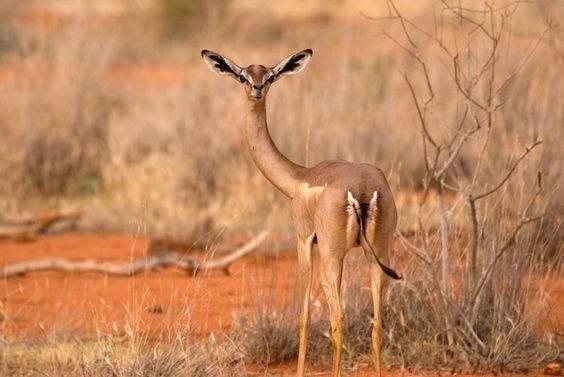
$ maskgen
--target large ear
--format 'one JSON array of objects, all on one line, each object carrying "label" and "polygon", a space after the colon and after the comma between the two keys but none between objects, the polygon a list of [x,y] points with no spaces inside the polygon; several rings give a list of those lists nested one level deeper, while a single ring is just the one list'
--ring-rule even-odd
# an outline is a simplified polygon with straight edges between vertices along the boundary
[{"label": "large ear", "polygon": [[202,50],[201,54],[204,61],[211,70],[219,74],[232,76],[234,79],[238,80],[240,74],[243,69],[229,59],[217,53],[207,50]]},{"label": "large ear", "polygon": [[297,73],[304,69],[307,64],[312,56],[313,52],[311,49],[306,49],[287,57],[284,59],[274,67],[272,69],[274,73],[277,78],[283,75],[287,74],[289,75]]}]

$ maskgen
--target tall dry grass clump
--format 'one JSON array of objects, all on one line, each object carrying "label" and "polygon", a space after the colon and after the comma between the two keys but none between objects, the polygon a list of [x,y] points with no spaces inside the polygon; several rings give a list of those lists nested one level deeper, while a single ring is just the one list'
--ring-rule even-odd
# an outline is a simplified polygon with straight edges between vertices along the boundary
[{"label": "tall dry grass clump", "polygon": [[107,377],[157,376],[184,377],[219,377],[241,375],[244,371],[238,360],[238,353],[230,344],[220,345],[210,341],[203,341],[189,346],[161,343],[154,345],[147,344],[143,345],[121,344],[110,341],[76,341],[52,340],[31,345],[27,343],[0,344],[0,376],[21,377],[31,376],[92,377],[96,376]]}]

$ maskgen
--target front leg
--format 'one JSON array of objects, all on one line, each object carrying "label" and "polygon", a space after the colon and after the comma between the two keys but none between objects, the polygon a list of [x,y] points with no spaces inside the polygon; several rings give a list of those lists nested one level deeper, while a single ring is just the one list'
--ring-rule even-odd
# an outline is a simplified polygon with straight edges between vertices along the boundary
[{"label": "front leg", "polygon": [[299,351],[297,377],[303,377],[305,372],[305,362],[309,330],[309,323],[310,315],[309,311],[312,274],[312,251],[315,235],[313,232],[306,240],[298,239],[297,250],[298,248],[299,277],[299,287],[301,295],[301,309],[299,321]]}]

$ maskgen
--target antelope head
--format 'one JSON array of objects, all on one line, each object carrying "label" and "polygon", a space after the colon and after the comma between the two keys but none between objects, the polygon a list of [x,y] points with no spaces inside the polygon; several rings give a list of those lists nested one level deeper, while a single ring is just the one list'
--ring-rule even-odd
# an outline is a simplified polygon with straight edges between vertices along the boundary
[{"label": "antelope head", "polygon": [[313,53],[311,49],[305,49],[286,58],[273,67],[269,67],[262,65],[250,65],[246,67],[241,67],[229,59],[217,53],[207,50],[202,50],[201,55],[208,67],[213,71],[222,75],[227,75],[240,82],[244,87],[248,98],[253,101],[260,101],[264,99],[271,85],[282,76],[295,74],[303,70],[308,63]]}]

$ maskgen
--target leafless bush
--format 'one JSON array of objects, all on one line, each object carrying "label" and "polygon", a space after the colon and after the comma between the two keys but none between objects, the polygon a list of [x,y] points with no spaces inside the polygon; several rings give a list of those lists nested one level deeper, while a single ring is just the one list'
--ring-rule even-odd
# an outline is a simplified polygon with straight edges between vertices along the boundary
[{"label": "leafless bush", "polygon": [[[34,89],[24,108],[28,116],[27,128],[34,130],[25,147],[24,171],[34,188],[45,194],[63,194],[70,188],[94,191],[101,183],[103,175],[102,171],[108,155],[108,128],[111,114],[115,103],[104,89],[104,75],[109,52],[109,46],[103,46],[101,41],[94,42],[75,37],[70,39],[71,46],[66,33],[53,45],[43,46],[33,54],[34,65],[29,69],[36,70],[46,70],[43,80],[47,80],[47,85]],[[39,84],[36,82],[27,82],[31,87]],[[73,29],[67,33],[82,33]],[[33,77],[37,72],[29,72]]]},{"label": "leafless bush", "polygon": [[102,186],[105,165],[109,156],[108,136],[109,122],[116,105],[116,97],[108,92],[105,85],[107,64],[112,52],[112,43],[106,40],[92,40],[79,23],[67,26],[53,38],[48,39],[40,35],[33,35],[19,41],[19,64],[15,66],[19,77],[4,84],[0,93],[4,102],[2,131],[11,150],[6,150],[6,160],[19,165],[19,176],[10,183],[31,194],[35,192],[41,195],[59,195],[69,193],[93,193]]},{"label": "leafless bush", "polygon": [[[523,366],[523,361],[534,364],[556,354],[547,351],[543,356],[533,352],[534,331],[538,315],[526,316],[527,303],[534,302],[532,293],[524,285],[525,276],[538,274],[538,265],[532,262],[547,255],[545,242],[555,236],[554,229],[539,243],[539,235],[531,225],[542,221],[551,204],[551,197],[558,188],[544,192],[541,170],[523,169],[523,161],[534,163],[529,156],[542,142],[538,134],[525,144],[502,152],[496,145],[512,132],[503,121],[503,108],[510,100],[511,91],[507,87],[515,82],[548,30],[549,26],[513,64],[504,60],[501,50],[507,51],[510,45],[512,20],[522,3],[516,2],[495,8],[484,2],[483,8],[466,8],[462,5],[440,0],[440,15],[433,31],[428,31],[402,15],[393,1],[389,1],[391,18],[401,25],[402,41],[389,34],[385,34],[407,52],[417,69],[403,74],[419,120],[423,156],[426,172],[423,182],[424,191],[419,206],[419,237],[414,243],[401,236],[407,249],[420,259],[428,270],[425,286],[431,293],[427,306],[432,307],[436,315],[435,323],[442,323],[446,330],[444,344],[456,355],[464,355],[465,361],[474,367],[481,365],[492,367],[511,364]],[[430,49],[439,49],[440,68],[451,80],[438,86],[435,73],[437,64],[431,64],[428,55]],[[463,171],[457,167],[462,151],[471,147],[479,151]],[[440,217],[440,227],[434,230],[425,223],[424,208],[432,208]],[[442,97],[458,95],[452,117],[440,110]],[[438,191],[437,203],[427,201],[430,190]],[[550,264],[545,266],[545,274],[553,272]],[[454,192],[457,199],[448,199]]]}]

